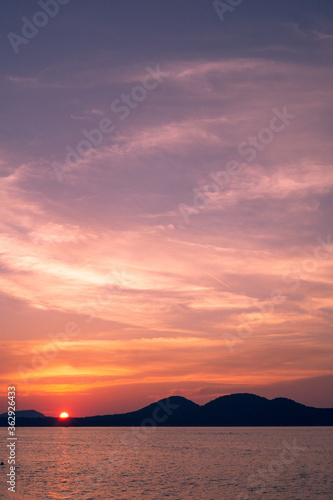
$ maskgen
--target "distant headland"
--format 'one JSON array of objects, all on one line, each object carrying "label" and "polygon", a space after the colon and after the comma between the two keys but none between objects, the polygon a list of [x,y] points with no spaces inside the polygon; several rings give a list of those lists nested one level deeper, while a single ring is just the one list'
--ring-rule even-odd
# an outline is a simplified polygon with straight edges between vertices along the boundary
[{"label": "distant headland", "polygon": [[[333,408],[324,409],[309,407],[286,398],[276,398],[272,400],[247,393],[222,396],[203,405],[199,405],[181,396],[172,396],[153,403],[139,410],[128,413],[77,418],[69,418],[64,422],[57,418],[49,417],[33,410],[17,411],[16,416],[16,427],[32,427],[38,426],[42,427],[57,426],[108,426],[112,427],[129,426],[166,426],[170,427],[217,426],[333,426]],[[0,419],[0,426],[7,427],[7,414],[1,414]]]}]

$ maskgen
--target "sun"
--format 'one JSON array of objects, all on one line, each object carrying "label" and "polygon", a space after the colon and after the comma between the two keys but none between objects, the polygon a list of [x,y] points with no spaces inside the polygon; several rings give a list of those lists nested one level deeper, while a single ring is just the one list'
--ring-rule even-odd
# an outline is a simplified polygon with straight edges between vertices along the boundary
[{"label": "sun", "polygon": [[69,416],[67,412],[63,412],[60,414],[60,418],[63,419],[67,419]]}]

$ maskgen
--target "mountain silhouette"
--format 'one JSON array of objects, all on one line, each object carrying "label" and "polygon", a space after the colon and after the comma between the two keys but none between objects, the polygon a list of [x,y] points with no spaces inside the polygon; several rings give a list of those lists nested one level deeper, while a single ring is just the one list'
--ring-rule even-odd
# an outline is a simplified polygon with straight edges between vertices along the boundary
[{"label": "mountain silhouette", "polygon": [[[324,409],[309,407],[286,398],[277,398],[272,400],[252,394],[234,394],[232,395],[222,396],[201,406],[181,396],[172,396],[153,403],[139,410],[123,414],[105,415],[77,418],[69,418],[63,422],[57,418],[47,417],[32,410],[25,412],[16,412],[16,426],[115,426],[247,426],[333,426],[333,408]],[[0,426],[7,426],[7,414],[2,414],[0,418]],[[30,417],[24,414],[28,412]]]},{"label": "mountain silhouette", "polygon": [[[44,414],[34,410],[24,410],[20,411],[16,411],[15,414],[16,418],[22,418],[20,417],[27,418],[46,418]],[[2,413],[4,414],[0,414],[0,418],[7,418],[7,413]]]}]

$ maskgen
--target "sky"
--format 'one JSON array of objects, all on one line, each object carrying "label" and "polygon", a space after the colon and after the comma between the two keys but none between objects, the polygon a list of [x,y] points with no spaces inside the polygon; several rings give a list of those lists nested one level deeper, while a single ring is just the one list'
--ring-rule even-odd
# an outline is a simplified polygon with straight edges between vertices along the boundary
[{"label": "sky", "polygon": [[225,394],[249,392],[270,398],[287,397],[315,407],[333,407],[332,329],[333,325],[332,145],[333,113],[333,3],[329,0],[253,0],[217,2],[202,0],[42,1],[4,0],[0,8],[2,57],[1,66],[0,212],[1,412],[7,409],[7,386],[16,386],[18,409],[34,409],[50,416],[66,411],[73,416],[119,413],[134,410],[169,395],[181,395],[201,404]]}]

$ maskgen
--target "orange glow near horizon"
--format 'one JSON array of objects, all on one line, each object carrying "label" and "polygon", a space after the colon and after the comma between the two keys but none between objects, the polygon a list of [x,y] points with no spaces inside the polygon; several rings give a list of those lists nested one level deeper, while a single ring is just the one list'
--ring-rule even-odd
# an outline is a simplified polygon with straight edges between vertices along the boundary
[{"label": "orange glow near horizon", "polygon": [[[333,243],[331,225],[333,205],[333,168],[329,122],[333,112],[333,71],[321,64],[295,64],[293,48],[304,36],[290,25],[291,53],[277,60],[275,33],[271,51],[244,53],[240,58],[237,50],[227,61],[218,54],[192,58],[192,49],[186,56],[159,58],[160,67],[169,74],[151,100],[142,102],[116,134],[107,136],[74,169],[64,169],[62,184],[52,166],[53,159],[60,164],[67,161],[67,147],[77,150],[80,120],[93,120],[111,113],[102,107],[122,89],[130,89],[145,77],[144,67],[130,58],[112,72],[95,62],[84,70],[88,81],[81,85],[83,69],[54,61],[55,69],[35,73],[29,66],[15,77],[11,62],[5,72],[6,91],[18,108],[5,121],[12,133],[0,146],[0,285],[1,333],[0,414],[7,411],[7,386],[20,387],[20,409],[33,409],[65,423],[68,418],[132,412],[170,395],[181,395],[201,405],[224,394],[251,393],[270,398],[286,397],[310,406],[333,407],[333,336]],[[330,36],[306,30],[306,45],[312,37],[315,49],[330,43]],[[19,105],[22,94],[37,100],[31,108]],[[64,103],[73,98],[72,107],[64,119]],[[23,127],[11,128],[13,117],[19,116]],[[89,88],[89,102],[75,97]],[[49,107],[39,107],[39,95],[51,102]],[[32,119],[36,127],[33,139],[28,125]],[[287,23],[281,30],[281,42],[286,39]]]}]

